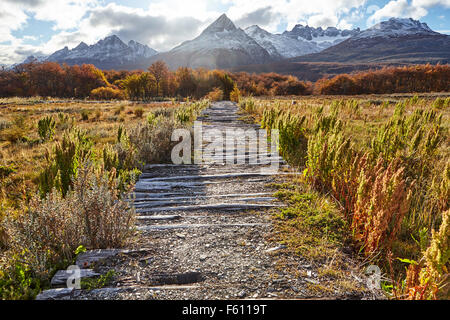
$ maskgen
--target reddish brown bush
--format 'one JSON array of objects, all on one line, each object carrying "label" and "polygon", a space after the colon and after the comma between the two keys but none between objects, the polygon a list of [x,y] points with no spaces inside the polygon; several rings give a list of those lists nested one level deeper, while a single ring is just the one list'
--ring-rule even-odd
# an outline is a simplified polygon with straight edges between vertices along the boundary
[{"label": "reddish brown bush", "polygon": [[331,79],[323,79],[317,82],[315,87],[315,91],[320,94],[330,95],[373,94],[399,93],[420,92],[441,92],[450,90],[450,65],[414,65],[412,66],[383,68],[379,70],[358,73],[350,75],[339,75]]}]

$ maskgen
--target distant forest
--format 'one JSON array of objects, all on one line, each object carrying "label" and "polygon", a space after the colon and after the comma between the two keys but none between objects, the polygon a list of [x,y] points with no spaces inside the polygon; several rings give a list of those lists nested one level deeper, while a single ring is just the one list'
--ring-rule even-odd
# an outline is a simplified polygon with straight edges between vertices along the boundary
[{"label": "distant forest", "polygon": [[351,74],[343,74],[327,79],[320,79],[314,83],[301,80],[293,76],[283,75],[274,73],[252,74],[245,72],[230,72],[221,70],[193,69],[183,67],[171,72],[163,61],[157,61],[146,70],[126,71],[102,71],[92,65],[71,66],[50,62],[23,64],[11,69],[0,70],[0,97],[26,97],[33,96],[105,100],[119,100],[123,99],[140,100],[149,100],[157,98],[190,98],[198,99],[206,96],[212,99],[230,99],[230,94],[248,96],[330,95],[383,94],[395,93],[438,92],[450,91],[450,65],[416,65],[400,67],[387,67],[382,69]]}]

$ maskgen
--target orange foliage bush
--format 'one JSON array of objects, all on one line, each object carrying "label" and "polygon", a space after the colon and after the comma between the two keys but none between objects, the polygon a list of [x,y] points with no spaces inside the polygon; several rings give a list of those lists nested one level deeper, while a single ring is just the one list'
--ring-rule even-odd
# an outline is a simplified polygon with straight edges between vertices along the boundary
[{"label": "orange foliage bush", "polygon": [[374,71],[363,72],[350,75],[345,74],[337,76],[331,79],[322,79],[317,82],[315,88],[315,92],[319,94],[331,95],[372,94],[400,93],[419,92],[441,92],[450,90],[450,65],[412,65],[414,66],[394,67],[389,67]]},{"label": "orange foliage bush", "polygon": [[109,87],[100,87],[91,91],[90,98],[98,100],[120,100],[124,99],[125,95],[124,94],[121,90]]},{"label": "orange foliage bush", "polygon": [[[155,95],[159,97],[188,97],[201,98],[208,94],[216,88],[220,88],[227,98],[235,85],[243,96],[264,96],[307,95],[312,93],[330,95],[374,94],[412,92],[450,91],[450,65],[417,65],[405,67],[392,67],[349,75],[345,74],[339,75],[331,79],[323,79],[313,84],[302,81],[292,76],[273,73],[251,74],[244,72],[232,73],[220,70],[194,69],[182,67],[175,71],[170,71],[162,60],[151,65],[148,70],[155,78],[156,84]],[[125,79],[135,75],[139,76],[145,72],[141,70],[131,71],[121,71],[111,70],[103,72],[92,65],[70,66],[62,65],[52,62],[21,64],[10,70],[0,70],[0,97],[41,95],[46,96],[85,98],[96,88],[114,85],[122,89]]]}]

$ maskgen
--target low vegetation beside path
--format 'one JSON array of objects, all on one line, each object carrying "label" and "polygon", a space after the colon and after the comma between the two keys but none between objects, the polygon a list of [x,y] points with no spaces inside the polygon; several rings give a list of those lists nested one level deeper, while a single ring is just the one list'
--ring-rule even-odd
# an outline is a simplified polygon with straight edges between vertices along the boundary
[{"label": "low vegetation beside path", "polygon": [[19,99],[14,103],[0,109],[0,249],[0,299],[30,299],[49,285],[49,281],[54,272],[73,263],[77,253],[85,249],[116,248],[124,246],[135,234],[135,213],[128,200],[134,184],[145,164],[169,162],[172,146],[171,136],[174,129],[190,127],[200,111],[210,105],[207,100],[182,104],[167,103],[161,104],[138,104],[127,102],[100,104],[92,104],[68,101],[49,105],[30,103],[25,99]]},{"label": "low vegetation beside path", "polygon": [[[449,151],[449,98],[421,98],[414,96],[407,98],[393,98],[389,96],[368,96],[351,99],[306,98],[299,100],[243,99],[240,104],[241,108],[251,115],[252,119],[268,130],[278,129],[280,137],[280,151],[283,157],[301,172],[301,182],[293,181],[293,189],[298,188],[297,184],[308,186],[312,191],[298,194],[288,190],[278,194],[292,204],[291,209],[283,209],[275,219],[284,221],[278,225],[280,233],[286,242],[301,254],[321,253],[313,243],[318,239],[313,230],[318,230],[320,239],[324,237],[331,240],[326,243],[334,243],[344,227],[358,253],[372,264],[379,266],[388,280],[381,283],[388,296],[399,299],[448,299],[449,289],[448,273],[450,252],[449,241],[450,156]],[[333,201],[342,214],[342,222],[333,211],[326,210],[321,214],[307,206],[313,200],[319,209]],[[329,200],[317,202],[317,192]]]}]

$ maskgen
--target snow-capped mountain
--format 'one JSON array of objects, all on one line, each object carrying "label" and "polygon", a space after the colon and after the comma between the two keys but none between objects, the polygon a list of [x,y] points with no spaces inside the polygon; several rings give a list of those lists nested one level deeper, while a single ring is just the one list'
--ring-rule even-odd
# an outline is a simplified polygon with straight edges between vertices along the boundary
[{"label": "snow-capped mountain", "polygon": [[155,56],[150,60],[163,60],[173,69],[181,66],[185,66],[193,68],[203,67],[210,68],[227,68],[239,65],[258,63],[265,63],[273,60],[270,54],[252,38],[245,33],[242,29],[236,27],[232,21],[224,14],[205,29],[197,38],[185,42],[168,52]]},{"label": "snow-capped mountain", "polygon": [[[424,23],[411,19],[400,19],[394,18],[381,22],[366,30],[342,30],[332,27],[326,29],[309,27],[298,24],[290,31],[286,31],[281,34],[273,34],[255,25],[244,29],[238,28],[224,13],[195,39],[184,42],[170,51],[158,54],[155,50],[132,40],[126,44],[116,36],[110,36],[90,46],[83,42],[71,50],[67,47],[47,57],[28,57],[25,62],[38,61],[54,61],[71,65],[77,64],[90,63],[102,69],[145,69],[155,61],[164,60],[172,70],[184,66],[195,68],[201,67],[227,69],[241,66],[252,65],[251,69],[286,73],[291,68],[299,68],[297,62],[358,63],[448,63],[450,59],[450,36],[440,34],[432,30]],[[282,67],[281,71],[276,68]]]},{"label": "snow-capped mountain", "polygon": [[379,37],[386,38],[401,37],[413,35],[422,35],[426,36],[433,35],[440,35],[439,33],[434,31],[430,29],[426,23],[422,23],[419,21],[411,19],[392,18],[387,21],[381,22],[368,29],[363,31],[357,35],[353,37],[354,40],[358,39],[369,38],[374,38]]},{"label": "snow-capped mountain", "polygon": [[387,21],[382,22],[342,42],[319,53],[309,55],[300,57],[293,59],[297,62],[311,62],[380,63],[449,63],[450,59],[450,36],[433,31],[424,23],[411,19],[392,18]]},{"label": "snow-capped mountain", "polygon": [[290,31],[286,31],[282,34],[285,36],[295,40],[304,40],[309,42],[317,46],[317,52],[338,44],[360,33],[360,29],[358,28],[351,30],[341,30],[334,27],[329,27],[325,30],[320,27],[316,28],[307,26],[303,26],[302,24],[298,24]]},{"label": "snow-capped mountain", "polygon": [[132,40],[126,45],[117,35],[113,35],[101,40],[90,46],[83,42],[71,50],[67,47],[57,51],[47,57],[28,57],[24,62],[31,62],[32,60],[43,61],[49,61],[62,63],[66,63],[70,65],[88,63],[93,64],[99,68],[105,69],[110,68],[118,68],[136,64],[157,54],[157,52],[149,47]]},{"label": "snow-capped mountain", "polygon": [[245,28],[245,32],[261,46],[274,58],[290,58],[320,51],[319,47],[316,43],[307,41],[301,38],[299,39],[292,38],[282,34],[273,34],[255,25]]}]

